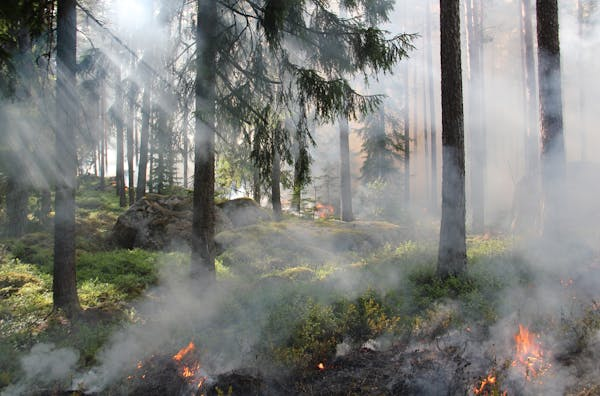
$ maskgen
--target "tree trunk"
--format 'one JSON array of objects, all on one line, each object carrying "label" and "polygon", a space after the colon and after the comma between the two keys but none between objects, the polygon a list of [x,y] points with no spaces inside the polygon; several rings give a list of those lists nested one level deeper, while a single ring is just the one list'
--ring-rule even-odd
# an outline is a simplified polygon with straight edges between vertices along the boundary
[{"label": "tree trunk", "polygon": [[467,7],[467,19],[469,72],[469,130],[471,138],[471,154],[472,158],[471,167],[471,193],[472,227],[473,233],[483,233],[485,226],[485,200],[484,177],[486,162],[486,143],[484,122],[485,118],[483,76],[483,69],[482,0],[469,0]]},{"label": "tree trunk", "polygon": [[187,101],[184,105],[182,128],[183,152],[182,154],[183,158],[183,186],[186,190],[188,187],[188,164],[189,152],[188,129],[188,106]]},{"label": "tree trunk", "polygon": [[145,195],[146,185],[146,180],[148,160],[148,148],[150,124],[150,114],[151,110],[150,103],[150,89],[148,85],[144,90],[142,101],[142,114],[140,138],[139,158],[137,187],[136,192],[136,199],[139,200]]},{"label": "tree trunk", "polygon": [[541,161],[543,197],[544,201],[543,210],[543,233],[546,238],[560,237],[563,233],[565,206],[564,186],[565,178],[565,156],[563,128],[561,78],[558,9],[557,0],[537,0],[537,23],[539,98],[540,104],[541,134]]},{"label": "tree trunk", "polygon": [[49,187],[43,187],[40,192],[40,221],[43,226],[48,225],[49,221],[49,217],[51,210],[51,192]]},{"label": "tree trunk", "polygon": [[102,191],[104,191],[105,185],[106,168],[106,164],[107,158],[106,159],[107,137],[107,128],[106,111],[107,113],[106,104],[106,80],[102,79],[100,82],[99,94],[100,98],[99,102],[100,110],[99,108],[100,118],[100,152],[101,150],[100,159],[100,187]]},{"label": "tree trunk", "polygon": [[427,62],[429,97],[429,117],[431,138],[430,142],[431,152],[430,164],[431,170],[431,202],[430,204],[432,213],[438,213],[438,185],[437,162],[437,129],[436,124],[437,118],[435,108],[435,97],[434,90],[432,54],[433,50],[432,39],[432,23],[431,21],[432,5],[429,0],[427,0],[426,23]]},{"label": "tree trunk", "polygon": [[254,201],[258,203],[260,206],[261,200],[261,178],[260,171],[256,166],[253,172],[253,181],[252,185],[253,191],[253,197]]},{"label": "tree trunk", "polygon": [[60,309],[69,317],[74,316],[80,309],[77,292],[76,275],[75,235],[76,228],[75,215],[75,201],[77,162],[76,139],[74,114],[77,107],[74,88],[76,84],[75,70],[76,66],[76,0],[58,0],[57,13],[57,111],[58,127],[56,131],[56,160],[59,173],[56,184],[53,283],[53,297],[54,309]]},{"label": "tree trunk", "polygon": [[115,101],[114,108],[116,131],[116,189],[117,187],[116,193],[119,198],[119,203],[120,207],[124,207],[127,205],[127,201],[125,191],[124,166],[124,156],[123,105],[123,92],[121,86],[121,82],[120,73],[118,73],[115,89]]},{"label": "tree trunk", "polygon": [[[20,238],[25,232],[25,228],[27,223],[28,203],[29,192],[26,186],[24,178],[14,174],[10,174],[7,178],[6,210],[8,221],[8,236],[14,238]],[[20,162],[18,158],[11,162],[17,166]]]},{"label": "tree trunk", "polygon": [[339,121],[340,141],[340,170],[341,218],[342,221],[349,222],[354,220],[352,205],[352,193],[351,182],[350,161],[349,138],[349,130],[348,119],[342,116]]},{"label": "tree trunk", "polygon": [[442,159],[443,163],[442,178],[442,211],[437,270],[438,276],[443,277],[453,276],[461,274],[465,271],[467,262],[466,253],[465,206],[465,168],[463,102],[461,61],[459,0],[440,0],[441,73],[442,109]]},{"label": "tree trunk", "polygon": [[215,65],[217,42],[216,30],[217,22],[216,2],[209,0],[197,0],[198,11],[197,15],[196,38],[197,46],[195,95],[196,103],[194,145],[195,155],[193,205],[191,273],[192,278],[208,283],[214,282],[216,278],[215,269],[215,215],[214,194],[215,172],[215,154],[214,150],[215,136],[215,109],[216,89],[215,85],[216,75]]},{"label": "tree trunk", "polygon": [[[135,201],[134,172],[134,137],[135,99],[135,87],[130,86],[127,98],[127,133],[126,137],[127,151],[128,175],[128,191],[129,205],[133,205]],[[132,81],[129,81],[130,85],[134,85]]]},{"label": "tree trunk", "polygon": [[578,104],[579,126],[579,130],[581,145],[581,161],[587,161],[586,150],[587,147],[586,130],[587,132],[585,114],[586,114],[585,92],[584,88],[587,80],[586,74],[584,70],[585,58],[584,47],[582,44],[584,39],[583,35],[584,23],[584,10],[582,0],[577,0],[577,13],[579,46],[577,54],[577,58],[579,82],[579,99]]},{"label": "tree trunk", "polygon": [[530,0],[521,0],[521,9],[522,49],[524,84],[526,127],[525,142],[525,151],[526,167],[527,173],[532,175],[538,172],[539,167],[538,128],[538,114],[537,85],[535,63],[535,45],[533,32],[531,2]]},{"label": "tree trunk", "polygon": [[274,217],[276,221],[280,221],[282,217],[281,192],[280,194],[280,179],[281,173],[280,164],[281,160],[278,149],[274,143],[273,148],[273,158],[271,179],[272,201],[272,206]]},{"label": "tree trunk", "polygon": [[410,104],[409,81],[409,71],[408,66],[405,62],[404,69],[404,90],[403,129],[404,153],[404,204],[407,209],[410,207],[410,155]]}]

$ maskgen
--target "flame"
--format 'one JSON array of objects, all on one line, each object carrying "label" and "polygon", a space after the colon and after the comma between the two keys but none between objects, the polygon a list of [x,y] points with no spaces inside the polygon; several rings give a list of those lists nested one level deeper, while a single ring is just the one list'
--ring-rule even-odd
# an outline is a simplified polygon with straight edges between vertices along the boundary
[{"label": "flame", "polygon": [[507,396],[507,391],[500,391],[500,386],[497,380],[496,374],[492,371],[486,378],[480,380],[479,385],[474,386],[473,391],[474,395],[482,395],[486,396],[491,395]]},{"label": "flame", "polygon": [[321,370],[325,370],[325,365],[323,363],[319,363],[317,366],[318,369]]},{"label": "flame", "polygon": [[187,346],[179,350],[176,355],[173,356],[173,360],[180,362],[181,362],[184,357],[189,353],[194,351],[195,349],[195,344],[191,341]]},{"label": "flame", "polygon": [[199,374],[201,366],[199,360],[198,362],[192,354],[196,349],[195,344],[191,341],[187,346],[179,350],[172,358],[174,361],[179,363],[179,375],[186,380],[188,384],[193,385],[199,388],[201,387],[206,379],[207,378]]},{"label": "flame", "polygon": [[551,366],[549,363],[544,362],[544,354],[538,339],[539,339],[539,335],[529,331],[529,329],[521,324],[519,324],[519,331],[514,337],[516,348],[516,359],[512,362],[512,366],[517,367],[521,367],[527,380],[529,380],[545,373]]},{"label": "flame", "polygon": [[480,385],[475,387],[474,390],[474,394],[477,395],[483,394],[482,392],[485,390],[489,383],[490,386],[496,383],[496,378],[493,374],[488,374],[487,378],[483,379],[480,384]]},{"label": "flame", "polygon": [[327,205],[319,203],[315,203],[315,212],[319,218],[323,219],[334,215],[335,209],[332,205]]}]

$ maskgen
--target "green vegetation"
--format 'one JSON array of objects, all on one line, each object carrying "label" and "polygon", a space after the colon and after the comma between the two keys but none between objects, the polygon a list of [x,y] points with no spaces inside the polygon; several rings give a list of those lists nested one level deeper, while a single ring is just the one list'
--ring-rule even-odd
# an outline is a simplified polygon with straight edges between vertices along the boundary
[{"label": "green vegetation", "polygon": [[[330,220],[313,222],[288,218],[280,223],[265,223],[225,232],[218,236],[223,251],[217,260],[218,277],[227,291],[216,304],[218,314],[205,324],[195,327],[193,336],[202,340],[204,352],[237,353],[240,347],[229,340],[252,340],[253,355],[260,361],[278,367],[309,368],[332,359],[341,348],[357,348],[367,342],[384,346],[397,340],[432,339],[455,327],[491,326],[517,307],[509,307],[503,298],[512,288],[526,287],[534,280],[533,271],[507,238],[472,237],[468,241],[469,271],[465,277],[441,280],[436,277],[436,241],[410,241],[402,228],[379,222],[358,222],[352,225]],[[58,347],[68,346],[79,350],[81,367],[94,365],[99,351],[114,331],[127,325],[141,326],[152,317],[140,317],[137,307],[152,286],[160,284],[162,271],[168,272],[170,281],[185,282],[189,263],[188,253],[163,253],[113,248],[107,236],[119,212],[113,192],[98,192],[92,183],[83,183],[79,193],[78,225],[83,229],[96,229],[79,235],[77,271],[80,301],[86,313],[73,323],[51,310],[52,235],[40,229],[17,240],[5,240],[0,256],[0,388],[21,377],[19,358],[38,342],[52,342]],[[585,348],[600,327],[600,309],[595,305],[578,308],[561,318],[558,332],[574,340],[574,348]],[[162,299],[161,293],[150,292],[151,299]]]}]

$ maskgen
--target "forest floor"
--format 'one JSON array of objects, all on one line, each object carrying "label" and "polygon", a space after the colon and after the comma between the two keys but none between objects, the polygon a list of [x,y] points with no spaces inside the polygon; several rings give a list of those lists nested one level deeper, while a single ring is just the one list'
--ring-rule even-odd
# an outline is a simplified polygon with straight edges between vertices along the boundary
[{"label": "forest floor", "polygon": [[[77,270],[80,302],[86,313],[73,322],[51,311],[52,233],[32,220],[28,234],[18,240],[0,240],[0,392],[4,394],[71,394],[74,389],[86,394],[303,394],[307,395],[498,394],[545,394],[600,395],[600,257],[595,249],[579,246],[557,252],[544,246],[504,235],[473,235],[468,238],[468,275],[441,281],[435,277],[436,251],[435,230],[399,227],[386,223],[364,223],[352,229],[337,221],[288,218],[280,223],[263,223],[223,234],[224,248],[217,260],[218,287],[201,291],[188,281],[189,252],[158,252],[118,249],[111,243],[110,232],[121,210],[112,191],[100,191],[94,182],[83,182],[78,195]],[[193,346],[177,361],[177,352],[187,345]]]}]

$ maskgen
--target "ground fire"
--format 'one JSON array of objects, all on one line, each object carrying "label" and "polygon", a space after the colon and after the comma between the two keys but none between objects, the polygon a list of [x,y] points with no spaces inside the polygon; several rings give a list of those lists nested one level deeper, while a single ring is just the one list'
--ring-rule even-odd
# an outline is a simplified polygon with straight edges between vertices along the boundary
[{"label": "ground fire", "polygon": [[528,381],[540,376],[547,372],[551,366],[551,365],[544,360],[544,353],[538,340],[539,339],[539,335],[529,331],[529,329],[521,324],[519,324],[519,331],[514,337],[516,348],[516,356],[511,365],[520,369]]},{"label": "ground fire", "polygon": [[507,391],[499,391],[499,384],[497,380],[497,377],[495,373],[489,373],[487,377],[479,381],[477,385],[474,387],[473,392],[476,395],[480,395],[484,396],[493,395],[507,396]]},{"label": "ground fire", "polygon": [[194,343],[190,342],[187,346],[179,350],[171,359],[178,364],[178,372],[181,377],[185,379],[187,383],[198,388],[202,386],[206,378],[200,374],[200,370],[201,366],[195,355],[196,348]]}]

